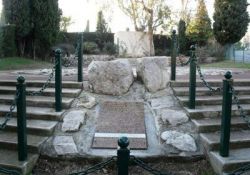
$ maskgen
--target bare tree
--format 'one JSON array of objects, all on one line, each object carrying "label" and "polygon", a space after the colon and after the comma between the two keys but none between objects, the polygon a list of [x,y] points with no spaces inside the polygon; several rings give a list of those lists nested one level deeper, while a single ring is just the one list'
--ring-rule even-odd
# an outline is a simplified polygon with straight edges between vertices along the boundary
[{"label": "bare tree", "polygon": [[160,26],[164,25],[170,18],[170,10],[168,6],[167,5],[165,0],[117,0],[119,6],[122,11],[132,19],[134,26],[135,30],[138,31],[143,31],[147,30],[147,31],[149,35],[150,48],[150,52],[149,50],[150,55],[154,55],[155,54],[153,42],[153,34],[156,29]]}]

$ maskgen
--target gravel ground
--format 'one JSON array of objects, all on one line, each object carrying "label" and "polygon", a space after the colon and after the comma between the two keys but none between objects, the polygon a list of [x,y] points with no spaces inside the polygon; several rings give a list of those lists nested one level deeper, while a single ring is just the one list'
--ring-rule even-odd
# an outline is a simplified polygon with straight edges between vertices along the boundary
[{"label": "gravel ground", "polygon": [[[101,161],[94,161],[90,162],[89,160],[78,161],[54,160],[44,158],[40,158],[36,166],[33,170],[33,175],[66,175],[75,172],[79,172],[100,162]],[[201,160],[194,162],[184,162],[170,161],[158,162],[147,164],[154,168],[161,171],[165,175],[215,175],[209,163],[205,160]],[[90,174],[94,175],[101,175],[105,174],[110,175],[117,175],[115,163],[113,163],[108,166],[96,172]],[[132,164],[131,164],[129,168],[129,175],[151,175],[141,168]]]}]

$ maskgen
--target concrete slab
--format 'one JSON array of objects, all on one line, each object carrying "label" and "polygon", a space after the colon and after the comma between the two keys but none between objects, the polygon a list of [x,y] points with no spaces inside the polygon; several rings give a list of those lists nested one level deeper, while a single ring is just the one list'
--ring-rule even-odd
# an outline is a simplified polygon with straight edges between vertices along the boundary
[{"label": "concrete slab", "polygon": [[117,148],[117,139],[121,136],[125,136],[130,137],[130,135],[140,134],[144,134],[145,138],[135,137],[131,139],[131,149],[147,149],[147,144],[145,130],[144,107],[144,103],[140,102],[126,102],[110,101],[100,102],[100,108],[98,111],[98,120],[94,138],[92,148]]}]

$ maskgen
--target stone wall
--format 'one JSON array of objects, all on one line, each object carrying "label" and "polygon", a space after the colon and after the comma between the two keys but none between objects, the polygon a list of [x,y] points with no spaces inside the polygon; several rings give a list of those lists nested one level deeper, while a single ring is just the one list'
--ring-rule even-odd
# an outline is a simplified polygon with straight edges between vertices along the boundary
[{"label": "stone wall", "polygon": [[133,57],[140,57],[149,56],[150,45],[149,40],[149,36],[147,33],[143,32],[119,32],[115,33],[115,43],[119,45],[119,54],[120,56]]}]

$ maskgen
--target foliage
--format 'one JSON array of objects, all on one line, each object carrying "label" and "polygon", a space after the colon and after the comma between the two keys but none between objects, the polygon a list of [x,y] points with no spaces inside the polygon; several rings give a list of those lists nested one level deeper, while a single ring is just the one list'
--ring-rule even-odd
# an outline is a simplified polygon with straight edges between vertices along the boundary
[{"label": "foliage", "polygon": [[183,54],[186,53],[186,24],[184,20],[180,20],[179,22],[178,29],[178,37],[179,49],[179,53]]},{"label": "foliage", "polygon": [[86,54],[95,54],[99,53],[98,45],[96,43],[92,42],[84,42],[83,45],[83,53]]},{"label": "foliage", "polygon": [[57,35],[59,31],[59,25],[61,12],[58,6],[58,0],[21,0],[23,1],[17,0],[3,0],[4,10],[3,10],[6,23],[12,24],[16,26],[16,31],[15,38],[17,42],[18,50],[19,55],[27,55],[35,57],[37,52],[40,57],[45,56],[51,46],[56,40]]},{"label": "foliage", "polygon": [[52,65],[50,63],[41,61],[34,61],[30,59],[21,57],[5,57],[0,59],[0,70],[7,70],[20,69],[24,69],[45,68],[52,67]]},{"label": "foliage", "polygon": [[23,1],[17,0],[3,0],[3,4],[4,8],[3,9],[5,21],[8,24],[14,24],[16,28],[15,38],[17,42],[18,50],[19,55],[24,55],[24,53],[25,47],[27,43],[25,38],[28,36],[32,28],[30,12],[30,5],[29,0],[21,0]]},{"label": "foliage", "polygon": [[235,0],[215,0],[215,5],[214,3],[215,10],[213,18],[214,19],[213,28],[213,32],[217,41],[221,44],[223,45],[236,43],[237,42],[244,36],[247,31],[247,29],[249,21],[249,16],[247,10],[247,0],[233,1]]},{"label": "foliage", "polygon": [[117,46],[114,44],[110,42],[108,42],[104,44],[104,52],[110,55],[113,55],[117,53]]},{"label": "foliage", "polygon": [[208,15],[208,14],[204,0],[199,0],[198,3],[197,11],[195,17],[190,23],[187,28],[187,34],[191,41],[201,46],[205,45],[210,37],[211,37],[212,32],[211,25],[211,21]]},{"label": "foliage", "polygon": [[245,50],[246,46],[245,48],[244,44],[240,41],[234,44],[235,51],[236,50]]},{"label": "foliage", "polygon": [[147,31],[149,35],[150,51],[149,50],[150,55],[154,55],[153,34],[154,31],[159,27],[167,26],[170,18],[170,10],[168,6],[167,5],[165,0],[117,0],[120,8],[126,15],[130,17],[134,25],[135,30],[138,31],[145,31],[147,28]]},{"label": "foliage", "polygon": [[15,34],[15,26],[13,25],[4,25],[6,26],[1,26],[0,33],[0,46],[1,56],[6,57],[11,57],[16,56],[16,51]]},{"label": "foliage", "polygon": [[[58,0],[33,0],[32,9],[33,15],[32,13],[34,27],[33,29],[34,43],[34,47],[33,49],[37,52],[40,57],[44,57],[46,55],[44,55],[55,42],[57,38],[60,28],[60,20],[61,12],[58,6]],[[35,56],[34,54],[33,57]]]},{"label": "foliage", "polygon": [[97,37],[96,42],[97,43],[99,48],[101,49],[99,50],[103,50],[104,48],[104,46],[106,42],[104,42],[108,39],[106,37],[108,36],[103,34],[108,33],[109,30],[108,25],[106,22],[106,20],[104,18],[102,11],[99,11],[98,14],[97,22],[96,33]]},{"label": "foliage", "polygon": [[105,19],[104,18],[103,13],[104,12],[100,11],[98,13],[97,21],[96,32],[99,33],[107,33],[108,29],[108,26]]},{"label": "foliage", "polygon": [[168,55],[169,57],[170,53],[170,49],[169,49],[171,46],[171,38],[165,35],[155,35],[157,34],[153,35],[153,39],[155,50],[155,55],[160,56],[164,56]]},{"label": "foliage", "polygon": [[60,30],[64,32],[67,32],[67,28],[72,24],[73,24],[72,19],[69,15],[68,17],[66,16],[62,16],[60,20]]}]

